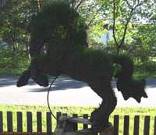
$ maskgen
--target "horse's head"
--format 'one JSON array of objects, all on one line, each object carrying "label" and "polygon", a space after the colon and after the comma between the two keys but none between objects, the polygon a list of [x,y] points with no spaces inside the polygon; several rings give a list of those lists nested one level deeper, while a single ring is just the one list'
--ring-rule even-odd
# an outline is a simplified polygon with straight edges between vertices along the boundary
[{"label": "horse's head", "polygon": [[140,103],[141,101],[141,99],[142,97],[147,98],[147,95],[145,91],[145,80],[135,80],[129,79],[131,80],[118,80],[117,83],[117,87],[119,91],[121,91],[123,96],[125,100],[129,99],[131,97],[135,99],[136,101]]}]

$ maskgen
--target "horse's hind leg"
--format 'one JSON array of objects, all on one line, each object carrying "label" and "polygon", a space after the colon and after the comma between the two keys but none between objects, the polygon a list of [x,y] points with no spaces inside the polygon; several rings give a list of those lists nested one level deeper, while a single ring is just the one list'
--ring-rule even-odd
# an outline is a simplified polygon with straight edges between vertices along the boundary
[{"label": "horse's hind leg", "polygon": [[92,127],[95,132],[98,131],[103,130],[101,129],[106,128],[110,126],[109,120],[109,116],[113,111],[114,110],[117,103],[117,102],[114,91],[112,89],[111,85],[105,84],[103,83],[99,84],[99,82],[95,84],[93,84],[95,85],[90,87],[102,98],[102,102],[99,108],[94,110],[91,114],[91,120],[93,124],[93,127]]}]

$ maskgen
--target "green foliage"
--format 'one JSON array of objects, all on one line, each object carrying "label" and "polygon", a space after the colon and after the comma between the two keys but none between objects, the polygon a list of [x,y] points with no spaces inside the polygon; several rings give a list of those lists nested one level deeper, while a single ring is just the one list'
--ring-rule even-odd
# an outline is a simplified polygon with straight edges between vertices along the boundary
[{"label": "green foliage", "polygon": [[135,68],[135,72],[134,76],[137,78],[156,78],[156,62],[154,61],[147,61],[147,62],[139,64],[136,64]]},{"label": "green foliage", "polygon": [[25,43],[27,39],[26,38],[28,35],[27,30],[28,22],[30,21],[30,17],[31,17],[33,13],[34,15],[34,11],[32,10],[33,6],[31,6],[31,1],[24,0],[24,1],[13,0],[11,1],[7,1],[7,2],[6,6],[2,9],[1,10],[0,15],[1,19],[0,26],[0,38],[2,38],[4,42],[5,41],[11,46],[13,46],[18,43],[20,44],[24,42]]},{"label": "green foliage", "polygon": [[[21,52],[19,53],[26,55],[22,58],[28,58],[28,47],[30,36],[28,30],[30,22],[32,16],[36,15],[38,11],[37,2],[33,0],[8,0],[6,6],[0,9],[0,40],[7,42],[9,46],[9,50],[8,50],[5,55],[2,49],[1,57],[7,58],[5,57],[9,55],[10,58],[5,59],[5,61],[1,60],[1,64],[5,67],[6,63],[10,63],[12,56],[16,56],[16,52]],[[127,53],[133,57],[138,66],[139,64],[148,65],[145,61],[150,61],[150,58],[156,56],[155,36],[156,31],[155,24],[155,4],[154,0],[149,0],[147,1],[143,1],[141,5],[135,11],[128,26],[125,40],[125,44],[122,49],[122,51]],[[113,41],[110,41],[108,45],[104,46],[103,44],[99,43],[98,38],[108,30],[104,29],[103,25],[108,24],[108,28],[112,29],[113,20],[112,22],[113,14],[112,15],[113,10],[113,5],[112,1],[108,0],[83,1],[77,8],[78,2],[74,5],[72,0],[60,0],[61,1],[67,1],[66,5],[70,1],[70,5],[72,5],[77,12],[82,16],[79,21],[79,30],[77,30],[79,34],[75,34],[75,39],[77,44],[81,44],[80,39],[84,39],[81,37],[86,35],[83,34],[85,29],[84,20],[85,20],[89,26],[88,27],[88,35],[89,46],[97,48],[106,48],[110,52],[115,52],[116,47]],[[117,29],[116,27],[117,32],[116,34],[119,42],[122,36],[124,25],[129,14],[130,9],[124,0],[116,0],[117,11],[116,13]],[[46,5],[51,6],[53,2],[57,2],[57,0],[45,0]],[[59,26],[58,31],[62,33],[62,39],[65,34],[63,29]],[[135,4],[138,0],[130,0],[131,5]],[[50,14],[45,14],[45,18],[51,19],[47,17]],[[43,18],[42,21],[46,26],[48,22],[44,22]],[[60,12],[63,12],[63,8],[59,8]],[[44,30],[42,36],[46,36]],[[147,24],[143,25],[145,23],[145,19]],[[61,22],[64,22],[63,18]],[[34,24],[38,26],[38,23]],[[14,64],[8,64],[9,66]],[[53,20],[55,18],[50,18]],[[10,55],[8,54],[10,51]]]},{"label": "green foliage", "polygon": [[0,74],[21,74],[21,73],[25,68],[28,65],[29,61],[28,63],[28,58],[27,54],[28,53],[20,52],[13,53],[12,50],[8,49],[0,49]]},{"label": "green foliage", "polygon": [[[29,34],[27,30],[28,24],[33,13],[34,14],[36,13],[35,9],[31,0],[30,1],[24,0],[20,1],[16,0],[10,0],[12,1],[7,1],[6,5],[2,8],[0,10],[0,19],[1,17],[0,26],[0,42],[1,40],[0,47],[0,58],[1,56],[0,63],[0,74],[19,74],[28,63],[28,50]],[[6,43],[6,46],[4,47],[3,48],[3,43]]]},{"label": "green foliage", "polygon": [[155,44],[156,40],[155,35],[156,37],[156,25],[152,24],[145,24],[143,25],[137,25],[136,28],[137,26],[137,31],[134,36],[133,35],[135,45],[142,49],[143,51],[140,53],[145,57],[156,57],[156,52],[155,54],[156,49],[156,45]]},{"label": "green foliage", "polygon": [[[115,4],[116,4],[115,19],[116,28],[115,29],[115,33],[117,41],[120,44],[124,34],[124,28],[127,27],[126,31],[125,40],[124,44],[119,49],[130,54],[134,53],[139,56],[139,54],[141,58],[143,54],[144,53],[146,57],[151,53],[150,51],[152,51],[152,56],[153,55],[153,51],[152,50],[156,47],[151,46],[151,44],[155,43],[155,39],[152,37],[155,37],[155,20],[154,22],[155,14],[155,4],[154,0],[145,1],[129,0],[131,1],[118,0],[114,0]],[[108,0],[98,0],[98,5],[102,7],[98,14],[102,14],[103,19],[99,19],[98,24],[100,24],[99,22],[102,22],[104,26],[105,25],[109,25],[108,26],[105,30],[107,29],[112,29],[113,23],[113,2]],[[94,38],[97,36],[97,32],[99,33],[103,31],[104,31],[104,28],[102,25],[98,25],[94,25],[91,34],[95,33]],[[107,47],[111,46],[111,48],[116,49],[117,49],[117,47],[116,43],[111,41],[108,45]],[[137,38],[141,39],[142,44],[138,45],[135,41]],[[145,27],[142,27],[144,23],[149,25]],[[130,21],[128,25],[126,24],[129,19],[130,19]],[[135,26],[137,23],[137,29]],[[133,51],[133,52],[130,51],[134,50]],[[139,4],[137,3],[140,2]],[[137,8],[134,7],[136,6]]]}]

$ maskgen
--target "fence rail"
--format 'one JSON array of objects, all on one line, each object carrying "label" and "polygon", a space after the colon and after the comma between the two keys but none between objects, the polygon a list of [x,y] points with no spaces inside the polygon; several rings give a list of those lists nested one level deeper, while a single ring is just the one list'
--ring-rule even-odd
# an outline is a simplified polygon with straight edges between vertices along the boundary
[{"label": "fence rail", "polygon": [[[53,133],[54,128],[52,126],[52,124],[54,121],[51,116],[50,112],[46,112],[45,122],[46,124],[46,131],[43,131],[42,126],[43,128],[43,122],[42,124],[43,119],[42,114],[41,112],[37,112],[36,115],[36,131],[33,131],[33,113],[31,112],[26,112],[26,117],[24,122],[24,117],[25,117],[22,112],[17,112],[16,115],[16,121],[13,121],[13,112],[8,111],[7,113],[6,111],[6,118],[2,115],[5,113],[1,112],[0,113],[0,135],[13,135],[11,134],[18,135],[23,135],[27,134],[28,135],[32,134],[45,135],[52,135]],[[120,125],[120,119],[119,115],[114,115],[113,118],[114,131],[114,135],[130,135],[130,131],[131,131],[131,135],[140,135],[140,116],[138,115],[135,116],[133,122],[133,129],[130,128],[130,117],[127,115],[126,114],[123,118],[123,125]],[[151,122],[151,117],[149,116],[144,116],[143,123],[143,128],[142,135],[156,135],[156,116]],[[74,130],[78,130],[79,128],[78,124],[76,123],[74,123],[74,127],[73,125]],[[58,122],[58,118],[62,115],[61,113],[62,112],[58,112],[56,115],[57,117],[57,121],[54,122],[56,123]],[[88,127],[88,125],[87,124],[83,124],[81,127],[81,129],[87,129]],[[26,124],[26,131],[23,130],[23,123],[25,122]],[[121,130],[119,133],[119,127],[121,126],[123,127],[123,131],[121,134]],[[87,114],[84,114],[83,117],[87,119],[89,118]],[[4,120],[6,121],[6,125],[5,125],[7,128],[6,127],[4,131]],[[73,117],[78,117],[78,115],[77,114],[73,114]],[[153,122],[153,127],[150,126],[150,123]],[[150,134],[151,129],[151,127],[153,131]],[[68,114],[64,114],[63,115],[67,115]],[[15,127],[16,124],[16,129]]]}]

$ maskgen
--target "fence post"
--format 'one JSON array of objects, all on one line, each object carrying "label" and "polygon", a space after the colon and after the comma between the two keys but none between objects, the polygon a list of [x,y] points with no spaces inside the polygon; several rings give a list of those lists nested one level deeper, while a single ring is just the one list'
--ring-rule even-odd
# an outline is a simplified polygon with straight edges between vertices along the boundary
[{"label": "fence post", "polygon": [[51,113],[49,112],[47,112],[46,115],[47,129],[47,135],[52,135],[52,126],[51,117]]},{"label": "fence post", "polygon": [[119,133],[119,115],[114,115],[114,135],[118,135]]},{"label": "fence post", "polygon": [[150,122],[150,116],[145,116],[144,121],[144,135],[149,135]]},{"label": "fence post", "polygon": [[10,133],[8,134],[13,134],[13,119],[12,112],[8,111],[7,114],[7,131]]},{"label": "fence post", "polygon": [[3,114],[1,110],[0,113],[0,134],[3,133]]},{"label": "fence post", "polygon": [[[78,125],[75,121],[75,123],[73,123],[73,129],[75,132],[78,128]],[[76,118],[79,116],[77,114],[73,114],[73,117]]]},{"label": "fence post", "polygon": [[[87,129],[88,127],[88,125],[87,124],[83,124],[83,129]],[[88,119],[88,114],[84,114],[83,117],[84,119]]]},{"label": "fence post", "polygon": [[137,114],[134,118],[134,129],[133,134],[135,135],[139,135],[139,123],[140,125],[139,120],[140,119],[138,115]]},{"label": "fence post", "polygon": [[23,124],[22,116],[22,112],[17,112],[17,129],[18,135],[22,135],[23,129],[22,122]]},{"label": "fence post", "polygon": [[124,135],[129,135],[129,117],[130,116],[126,115],[124,117]]},{"label": "fence post", "polygon": [[32,112],[27,112],[27,129],[28,135],[31,134],[32,134]]},{"label": "fence post", "polygon": [[62,115],[61,112],[57,112],[56,116],[57,120],[56,122],[58,123],[56,123],[57,125],[58,128],[59,120],[59,119],[61,116]]},{"label": "fence post", "polygon": [[37,133],[40,134],[42,133],[42,113],[41,112],[37,112]]},{"label": "fence post", "polygon": [[154,135],[156,135],[156,117],[155,115],[154,122]]}]

